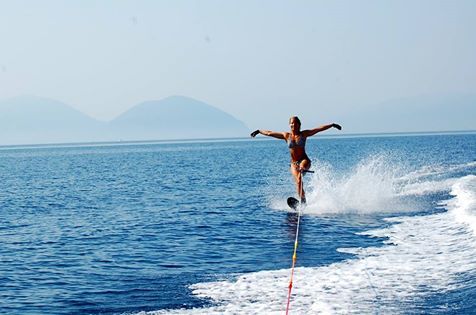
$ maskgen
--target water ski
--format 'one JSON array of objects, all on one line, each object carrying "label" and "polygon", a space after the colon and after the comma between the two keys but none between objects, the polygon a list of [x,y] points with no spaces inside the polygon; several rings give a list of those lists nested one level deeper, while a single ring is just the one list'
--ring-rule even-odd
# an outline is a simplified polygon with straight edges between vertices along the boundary
[{"label": "water ski", "polygon": [[297,210],[297,206],[298,207],[300,203],[297,199],[293,197],[290,197],[287,199],[287,203],[290,208],[294,210]]}]

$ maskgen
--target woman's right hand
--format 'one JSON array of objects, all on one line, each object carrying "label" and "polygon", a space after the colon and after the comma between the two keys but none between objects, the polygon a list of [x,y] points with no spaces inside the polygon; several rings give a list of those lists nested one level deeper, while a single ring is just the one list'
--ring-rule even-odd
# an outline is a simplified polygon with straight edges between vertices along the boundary
[{"label": "woman's right hand", "polygon": [[256,135],[260,133],[260,131],[258,130],[253,131],[250,135],[252,136],[250,137],[255,137]]},{"label": "woman's right hand", "polygon": [[339,124],[333,123],[332,126],[333,127],[339,130],[343,129],[342,128]]}]

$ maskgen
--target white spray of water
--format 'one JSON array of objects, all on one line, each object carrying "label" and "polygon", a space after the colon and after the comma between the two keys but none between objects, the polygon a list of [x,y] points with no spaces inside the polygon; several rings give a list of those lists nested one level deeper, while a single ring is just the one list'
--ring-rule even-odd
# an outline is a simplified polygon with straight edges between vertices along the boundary
[{"label": "white spray of water", "polygon": [[305,213],[337,213],[348,212],[365,213],[391,211],[400,211],[405,209],[396,200],[399,193],[399,186],[397,180],[401,171],[398,167],[394,167],[390,166],[387,158],[383,155],[379,155],[362,161],[349,173],[337,177],[329,164],[319,163],[315,166],[316,171],[311,178],[309,185],[310,191],[307,196],[308,200],[308,206]]},{"label": "white spray of water", "polygon": [[[388,154],[378,154],[362,160],[351,169],[345,172],[338,172],[329,164],[317,160],[313,162],[313,169],[315,173],[305,175],[304,180],[307,199],[305,214],[314,215],[348,213],[362,214],[381,213],[392,213],[413,212],[421,210],[421,204],[418,200],[420,196],[441,192],[449,192],[458,178],[448,178],[448,174],[475,167],[475,162],[448,166],[436,165],[428,165],[416,170],[410,170],[395,158]],[[288,210],[285,199],[274,191],[270,199],[270,207],[279,210]]]}]

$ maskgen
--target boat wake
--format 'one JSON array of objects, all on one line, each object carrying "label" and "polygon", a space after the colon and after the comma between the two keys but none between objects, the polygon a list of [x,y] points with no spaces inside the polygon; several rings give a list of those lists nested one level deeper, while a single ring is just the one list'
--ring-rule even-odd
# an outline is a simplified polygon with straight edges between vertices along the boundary
[{"label": "boat wake", "polygon": [[[451,293],[464,291],[475,287],[476,266],[476,176],[470,175],[458,177],[453,176],[462,169],[475,168],[474,164],[460,165],[446,173],[433,171],[429,168],[416,171],[409,175],[400,175],[398,169],[388,167],[383,160],[378,158],[358,165],[351,177],[330,178],[332,171],[321,165],[309,184],[315,187],[309,194],[310,205],[306,210],[307,214],[316,215],[326,209],[329,213],[347,212],[367,213],[383,209],[403,211],[414,210],[413,197],[423,194],[447,192],[453,198],[440,202],[441,212],[387,218],[388,227],[364,232],[367,237],[384,238],[384,246],[361,248],[340,248],[339,252],[355,254],[353,258],[321,267],[301,267],[296,269],[290,310],[295,314],[387,313],[398,314],[428,311],[427,301],[438,296],[445,296],[445,302],[431,304],[434,312],[458,311],[462,307],[475,307],[474,302],[462,301],[461,295]],[[212,301],[214,306],[204,308],[156,311],[149,314],[280,314],[284,312],[290,269],[246,273],[233,280],[199,283],[189,286],[195,296]],[[397,202],[406,202],[402,208],[395,208]]]}]

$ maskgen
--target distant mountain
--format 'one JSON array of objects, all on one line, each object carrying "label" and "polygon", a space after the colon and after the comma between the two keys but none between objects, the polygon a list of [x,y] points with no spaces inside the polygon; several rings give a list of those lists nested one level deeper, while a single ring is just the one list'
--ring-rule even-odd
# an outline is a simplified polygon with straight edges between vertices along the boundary
[{"label": "distant mountain", "polygon": [[0,145],[17,144],[62,143],[67,142],[75,142],[96,141],[100,139],[105,130],[104,124],[80,112],[65,104],[55,100],[44,98],[29,96],[21,96],[5,100],[0,102]]},{"label": "distant mountain", "polygon": [[[245,137],[250,133],[246,125],[229,114],[203,102],[183,96],[172,96],[162,100],[148,101],[141,103],[109,122],[101,122],[90,117],[59,101],[31,96],[23,96],[0,101],[0,145],[81,142],[179,139],[241,137]],[[370,107],[350,109],[338,119],[348,133],[374,132],[390,132],[476,130],[476,95],[455,95],[453,96],[425,96],[393,100]]]},{"label": "distant mountain", "polygon": [[84,114],[61,102],[49,99],[30,96],[21,96],[0,102],[0,145],[82,142],[144,140],[183,139],[204,138],[239,137],[245,136],[250,132],[243,123],[232,116],[218,109],[207,104],[190,98],[179,96],[170,97],[160,101],[149,101],[139,104],[110,122],[100,122]]},{"label": "distant mountain", "polygon": [[173,96],[157,101],[150,101],[144,102],[134,107],[110,122],[111,128],[115,135],[119,135],[122,140],[153,139],[171,139],[204,138],[242,137],[247,135],[249,131],[245,124],[229,114],[203,102],[191,98],[180,96]]}]

